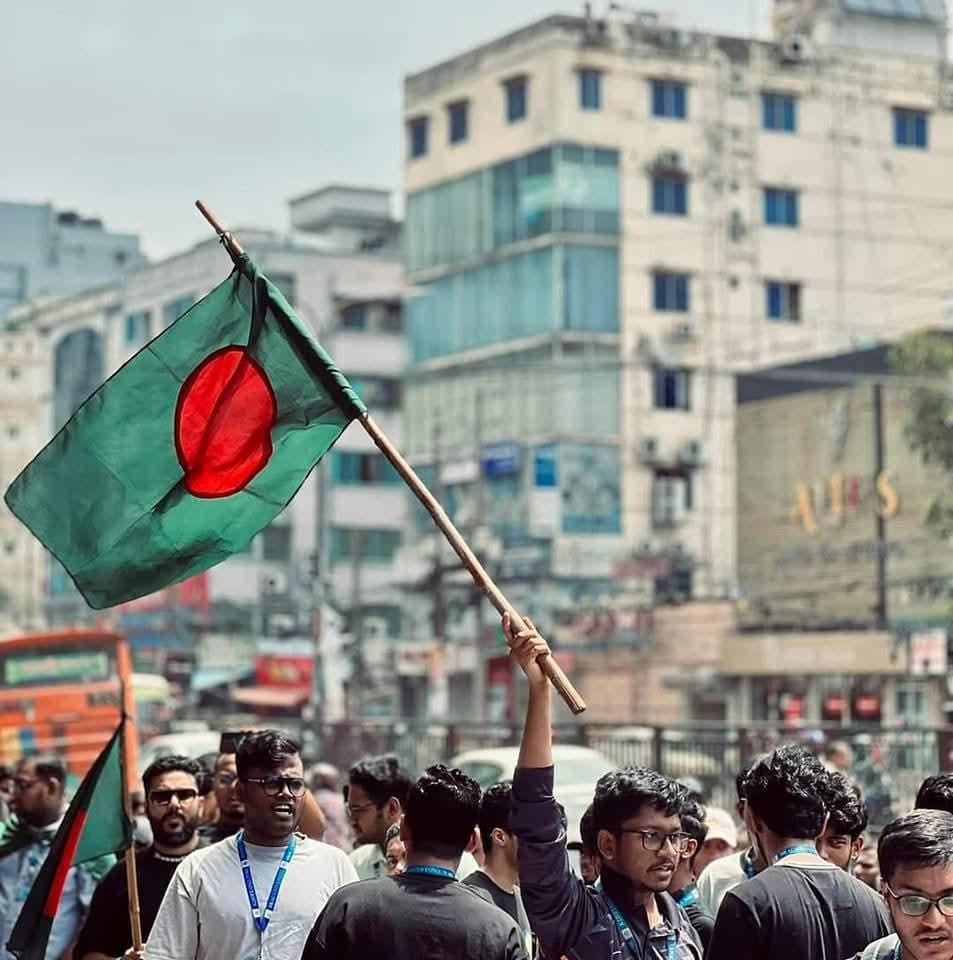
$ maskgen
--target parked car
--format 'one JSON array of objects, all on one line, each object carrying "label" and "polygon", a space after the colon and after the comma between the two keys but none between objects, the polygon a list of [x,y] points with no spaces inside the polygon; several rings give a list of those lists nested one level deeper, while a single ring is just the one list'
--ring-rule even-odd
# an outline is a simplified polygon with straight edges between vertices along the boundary
[{"label": "parked car", "polygon": [[[579,821],[586,808],[592,802],[596,781],[616,766],[597,751],[584,747],[568,745],[554,745],[553,750],[555,769],[554,795],[565,810],[568,823],[568,836],[570,841],[579,841]],[[483,789],[503,780],[512,779],[519,752],[519,747],[501,747],[466,751],[453,758],[449,765],[460,769],[476,780]]]}]

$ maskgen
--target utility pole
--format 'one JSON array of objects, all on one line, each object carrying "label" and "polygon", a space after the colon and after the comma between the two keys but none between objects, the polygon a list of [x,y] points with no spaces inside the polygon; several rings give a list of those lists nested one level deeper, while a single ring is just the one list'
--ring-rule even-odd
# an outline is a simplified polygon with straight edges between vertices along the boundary
[{"label": "utility pole", "polygon": [[[482,592],[474,587],[471,593],[474,618],[474,650],[475,658],[473,690],[474,702],[472,714],[477,721],[485,720],[486,682],[486,668],[482,638],[484,598]],[[482,457],[483,431],[483,394],[478,386],[474,395],[474,426],[475,458],[477,465],[477,492],[475,500],[474,533],[480,528],[485,516],[485,492]],[[486,558],[481,556],[481,562],[486,563]]]},{"label": "utility pole", "polygon": [[350,686],[349,713],[353,719],[355,711],[360,718],[362,711],[364,686],[367,675],[363,643],[363,626],[361,570],[364,535],[363,531],[353,528],[349,534],[348,542],[352,565],[352,585],[350,611],[350,627],[352,638],[352,672]]},{"label": "utility pole", "polygon": [[[879,508],[875,513],[876,565],[876,586],[877,596],[875,610],[876,628],[885,631],[888,627],[887,573],[887,552],[886,519]],[[875,383],[872,389],[874,441],[874,460],[873,489],[877,491],[877,481],[885,469],[884,458],[884,436],[882,384]]]}]

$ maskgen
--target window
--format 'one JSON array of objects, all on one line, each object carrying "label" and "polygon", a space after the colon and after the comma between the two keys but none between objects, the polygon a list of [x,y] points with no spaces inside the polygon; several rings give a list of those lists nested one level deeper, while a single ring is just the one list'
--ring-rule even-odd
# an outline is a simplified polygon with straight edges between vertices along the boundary
[{"label": "window", "polygon": [[586,68],[579,71],[580,100],[581,108],[587,110],[600,110],[602,105],[602,71]]},{"label": "window", "polygon": [[400,482],[398,475],[384,457],[378,454],[345,452],[337,452],[332,456],[332,479],[334,483],[347,486],[382,485],[394,485]]},{"label": "window", "polygon": [[687,91],[686,84],[678,81],[660,80],[652,80],[650,85],[651,99],[651,110],[652,116],[677,119],[685,119],[687,115]]},{"label": "window", "polygon": [[926,149],[928,145],[928,116],[925,111],[902,108],[894,108],[893,112],[894,120],[894,139],[895,145],[917,149]]},{"label": "window", "polygon": [[14,380],[19,379],[20,374],[20,370],[15,367],[9,367],[7,370],[7,375],[10,380]]},{"label": "window", "polygon": [[653,475],[652,498],[652,520],[654,529],[668,529],[678,526],[683,522],[686,515],[692,508],[693,495],[691,473],[687,472],[659,470]]},{"label": "window", "polygon": [[464,100],[448,105],[449,142],[453,144],[465,141],[468,137],[468,101]]},{"label": "window", "polygon": [[126,345],[136,345],[144,343],[149,339],[151,331],[151,317],[148,311],[126,315],[125,320],[124,336]]},{"label": "window", "polygon": [[506,80],[504,84],[506,107],[506,118],[508,123],[513,123],[525,118],[527,114],[527,79],[524,75]]},{"label": "window", "polygon": [[262,531],[262,558],[267,561],[286,562],[290,560],[291,554],[291,526],[284,524],[271,524]]},{"label": "window", "polygon": [[690,410],[690,390],[691,372],[686,369],[678,369],[656,368],[654,372],[654,408],[659,409]]},{"label": "window", "polygon": [[796,98],[789,94],[763,92],[762,97],[762,126],[764,130],[787,132],[795,132],[797,127]]},{"label": "window", "polygon": [[766,311],[768,319],[795,323],[801,321],[801,284],[775,281],[766,281],[765,285],[766,295]]},{"label": "window", "polygon": [[798,191],[791,189],[765,187],[763,192],[764,198],[764,222],[768,225],[772,225],[796,227],[799,221],[798,210]]},{"label": "window", "polygon": [[380,323],[381,331],[389,333],[402,333],[404,328],[401,304],[398,302],[385,303]]},{"label": "window", "polygon": [[163,326],[167,327],[184,314],[192,306],[195,301],[195,297],[192,293],[173,299],[165,304],[162,309],[163,315]]},{"label": "window", "polygon": [[355,330],[365,330],[367,327],[367,315],[366,304],[359,303],[346,306],[341,312],[341,326],[346,329]]},{"label": "window", "polygon": [[412,118],[408,123],[410,158],[416,158],[426,155],[428,151],[428,118],[424,117]]},{"label": "window", "polygon": [[664,271],[654,271],[653,276],[653,297],[654,309],[658,311],[685,312],[690,311],[690,278],[689,274]]},{"label": "window", "polygon": [[400,406],[402,397],[402,386],[400,380],[394,378],[366,376],[354,376],[348,378],[351,385],[369,407],[377,409],[393,409]]},{"label": "window", "polygon": [[351,562],[356,558],[368,563],[390,563],[394,555],[401,545],[401,534],[400,530],[332,527],[330,533],[330,548],[332,564]]},{"label": "window", "polygon": [[671,173],[656,173],[652,179],[652,213],[680,216],[686,216],[688,212],[688,184],[686,178],[680,175]]}]

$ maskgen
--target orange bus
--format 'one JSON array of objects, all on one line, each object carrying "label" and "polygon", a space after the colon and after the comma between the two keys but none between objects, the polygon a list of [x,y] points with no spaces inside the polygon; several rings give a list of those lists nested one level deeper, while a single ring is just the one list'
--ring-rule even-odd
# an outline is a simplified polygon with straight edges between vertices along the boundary
[{"label": "orange bus", "polygon": [[55,633],[22,635],[0,642],[0,763],[14,764],[22,755],[48,751],[64,757],[71,773],[80,778],[86,773],[114,731],[123,712],[130,718],[125,747],[125,766],[128,790],[136,789],[136,760],[135,709],[132,686],[132,663],[127,645],[119,635],[98,630],[69,630]]}]

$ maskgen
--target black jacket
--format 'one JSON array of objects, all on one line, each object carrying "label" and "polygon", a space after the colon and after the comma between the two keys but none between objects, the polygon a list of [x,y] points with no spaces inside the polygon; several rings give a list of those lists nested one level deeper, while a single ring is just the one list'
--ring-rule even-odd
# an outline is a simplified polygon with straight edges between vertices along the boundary
[{"label": "black jacket", "polygon": [[512,832],[519,838],[518,861],[521,892],[532,930],[540,940],[548,956],[564,956],[572,960],[608,960],[629,955],[609,909],[608,897],[620,908],[636,939],[637,960],[667,960],[669,939],[674,937],[677,960],[701,960],[702,948],[687,915],[667,893],[655,896],[663,919],[662,925],[649,930],[645,909],[625,909],[634,900],[627,880],[609,870],[604,870],[602,880],[605,890],[588,887],[572,873],[566,851],[566,836],[559,808],[553,797],[553,772],[551,768],[516,768],[513,784]]}]

